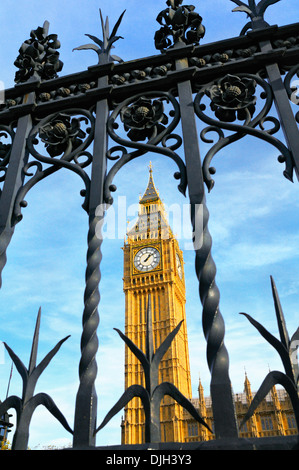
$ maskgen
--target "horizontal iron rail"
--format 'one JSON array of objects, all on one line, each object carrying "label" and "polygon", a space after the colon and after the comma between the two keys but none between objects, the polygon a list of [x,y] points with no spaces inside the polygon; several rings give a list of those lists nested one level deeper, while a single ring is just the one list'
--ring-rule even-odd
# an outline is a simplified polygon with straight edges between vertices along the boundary
[{"label": "horizontal iron rail", "polygon": [[[191,45],[169,50],[161,54],[117,64],[113,63],[91,66],[87,70],[42,82],[38,80],[23,84],[19,84],[14,87],[5,90],[5,100],[14,100],[34,91],[39,95],[64,87],[96,81],[102,76],[122,75],[134,70],[141,70],[150,67],[158,67],[167,63],[184,58],[201,57],[230,50],[246,49],[252,46],[260,47],[258,42],[266,38],[275,41],[290,37],[294,34],[298,37],[299,22],[289,26],[277,27],[269,27],[262,30],[247,33],[247,35],[215,42],[195,47]],[[137,93],[156,88],[162,89],[171,82],[191,79],[188,75],[195,70],[191,67],[181,72],[182,76],[177,75],[177,71],[168,71],[166,76],[159,78],[152,78],[122,85],[113,85],[100,88],[96,87],[83,93],[78,93],[69,97],[56,99],[45,103],[39,103],[34,107],[33,105],[19,104],[8,106],[0,111],[0,123],[11,122],[15,119],[34,111],[39,115],[50,112],[58,111],[63,107],[74,106],[74,99],[79,106],[88,106],[95,99],[100,99],[105,96],[120,98],[132,90]],[[298,62],[299,46],[274,48],[265,54],[259,50],[250,57],[235,58],[222,64],[215,63],[196,69],[196,79],[203,83],[222,74],[238,72],[256,71],[262,66],[276,63],[280,66],[289,65],[294,65]]]}]

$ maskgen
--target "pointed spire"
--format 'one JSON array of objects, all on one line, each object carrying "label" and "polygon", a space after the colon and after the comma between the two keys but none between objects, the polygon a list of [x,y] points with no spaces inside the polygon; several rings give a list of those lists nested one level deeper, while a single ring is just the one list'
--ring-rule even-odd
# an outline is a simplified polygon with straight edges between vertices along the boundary
[{"label": "pointed spire", "polygon": [[252,400],[253,396],[252,394],[250,381],[249,381],[246,370],[245,371],[245,376],[244,387],[244,391],[246,394],[247,402],[250,404]]},{"label": "pointed spire", "polygon": [[152,164],[150,161],[149,170],[149,179],[146,191],[142,197],[139,202],[142,203],[140,204],[145,203],[153,201],[158,200],[160,199],[159,194],[155,186],[153,178],[153,169]]}]

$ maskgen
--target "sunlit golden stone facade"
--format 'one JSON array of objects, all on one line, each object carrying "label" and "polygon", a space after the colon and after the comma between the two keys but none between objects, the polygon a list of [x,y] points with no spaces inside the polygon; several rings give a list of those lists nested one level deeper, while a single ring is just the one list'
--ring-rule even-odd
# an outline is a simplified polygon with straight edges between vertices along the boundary
[{"label": "sunlit golden stone facade", "polygon": [[[153,180],[152,168],[150,167],[149,181],[145,192],[139,203],[139,213],[137,222],[129,231],[123,248],[124,254],[125,330],[126,335],[145,353],[146,315],[148,298],[150,294],[152,311],[154,348],[155,350],[180,321],[184,320],[179,332],[175,338],[160,365],[159,374],[159,382],[168,381],[174,384],[193,403],[209,426],[213,430],[213,415],[210,397],[204,397],[204,391],[200,382],[198,389],[198,398],[192,398],[185,304],[186,299],[183,254],[169,226],[164,207]],[[240,437],[264,437],[297,434],[295,419],[290,400],[284,390],[278,390],[274,387],[253,416],[240,431]],[[160,413],[162,442],[188,442],[216,439],[206,428],[200,425],[181,407],[169,397],[165,397],[162,402]],[[144,442],[144,416],[141,400],[135,397],[126,407],[121,426],[122,430],[122,444],[140,444]],[[141,363],[126,346],[125,353],[125,388],[135,384],[145,385]],[[237,417],[240,424],[253,397],[248,379],[246,375],[243,393],[235,394],[235,401]]]},{"label": "sunlit golden stone facade", "polygon": [[[295,418],[290,398],[285,390],[274,387],[259,406],[251,419],[246,422],[244,426],[240,429],[239,437],[247,438],[258,437],[285,436],[298,434]],[[215,439],[215,435],[208,432],[206,428],[198,424],[188,413],[184,411],[184,418],[188,422],[187,429],[187,433],[183,442],[192,442],[205,441]],[[248,409],[255,393],[251,391],[251,386],[247,376],[245,374],[244,388],[244,392],[240,393],[234,395],[236,411],[238,422],[240,425]],[[204,389],[199,381],[198,391],[200,396],[191,400],[193,404],[200,412],[205,421],[209,424],[210,428],[213,429],[213,419],[212,406],[210,397],[204,397]]]},{"label": "sunlit golden stone facade", "polygon": [[[146,191],[139,202],[139,214],[137,222],[128,233],[124,248],[125,334],[141,349],[145,352],[146,315],[148,298],[150,294],[152,307],[154,347],[155,351],[170,332],[183,320],[183,324],[162,361],[159,370],[159,382],[168,381],[174,384],[186,397],[191,398],[191,384],[185,308],[185,288],[183,258],[179,245],[168,224],[163,204],[155,187],[151,168]],[[164,397],[161,406],[161,438],[163,442],[178,442],[184,440],[187,430],[187,422],[183,418],[183,410],[171,397]],[[135,444],[144,442],[144,416],[140,398],[134,398],[125,409],[125,414],[122,426],[122,442],[126,444]],[[144,384],[143,371],[140,363],[126,346],[125,359],[125,389],[134,384]]]}]

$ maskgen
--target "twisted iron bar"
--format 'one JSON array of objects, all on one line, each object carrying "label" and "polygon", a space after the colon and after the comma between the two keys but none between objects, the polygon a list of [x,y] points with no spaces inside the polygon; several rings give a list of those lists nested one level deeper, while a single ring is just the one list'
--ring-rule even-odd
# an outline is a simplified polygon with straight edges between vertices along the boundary
[{"label": "twisted iron bar", "polygon": [[[227,350],[224,343],[225,329],[224,321],[219,308],[220,297],[220,293],[216,283],[216,266],[211,254],[212,246],[212,238],[208,228],[209,213],[204,196],[202,203],[203,224],[202,243],[200,248],[197,247],[195,242],[195,269],[199,284],[199,294],[203,308],[202,315],[202,322],[204,335],[207,342],[207,361],[211,376],[211,380],[210,385],[213,408],[221,406],[222,401],[221,397],[225,388],[230,397],[231,391],[229,372],[229,359]],[[197,216],[194,206],[191,213],[191,220],[194,232],[195,230]],[[216,428],[222,424],[215,421],[215,430],[217,437],[222,437],[222,427]],[[234,423],[227,423],[226,436],[229,432],[234,436]],[[225,422],[225,415],[227,410],[224,406],[220,414],[223,418],[221,422]]]},{"label": "twisted iron bar", "polygon": [[[82,322],[83,326],[83,330],[81,338],[81,357],[79,365],[79,375],[80,383],[77,396],[74,432],[74,446],[82,444],[82,441],[88,441],[88,437],[84,434],[87,430],[90,436],[94,436],[94,432],[96,427],[96,417],[92,410],[96,410],[97,397],[94,384],[97,374],[97,366],[95,358],[98,348],[98,343],[97,330],[99,323],[99,318],[98,307],[100,300],[99,284],[101,279],[100,265],[102,258],[102,252],[101,248],[103,240],[102,235],[102,229],[104,221],[104,214],[99,214],[95,211],[89,215],[88,248],[87,254],[86,283],[84,297],[84,309]],[[86,418],[92,413],[92,422],[86,422]],[[90,401],[85,400],[89,395]],[[91,408],[86,409],[87,406]]]}]

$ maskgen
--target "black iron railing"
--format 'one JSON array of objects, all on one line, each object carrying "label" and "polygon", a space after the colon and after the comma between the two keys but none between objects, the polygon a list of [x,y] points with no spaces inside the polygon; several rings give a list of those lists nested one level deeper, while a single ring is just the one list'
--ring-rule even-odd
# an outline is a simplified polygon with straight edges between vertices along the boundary
[{"label": "black iron railing", "polygon": [[[269,26],[263,18],[267,8],[278,1],[268,0],[243,2],[232,0],[237,6],[234,11],[246,12],[250,19],[238,37],[199,46],[205,32],[202,19],[193,6],[183,5],[181,0],[167,0],[167,7],[157,15],[159,26],[154,39],[159,55],[125,63],[111,53],[112,46],[119,38],[118,33],[124,12],[111,31],[101,16],[103,39],[88,35],[93,43],[77,47],[76,50],[92,49],[98,54],[99,64],[79,73],[58,77],[63,65],[59,58],[59,42],[57,36],[49,33],[47,23],[33,31],[21,47],[15,63],[18,69],[15,79],[18,86],[5,91],[5,102],[0,109],[0,134],[8,139],[0,145],[2,188],[0,202],[0,274],[6,264],[6,251],[17,223],[21,221],[27,192],[41,180],[63,168],[73,171],[80,176],[84,184],[82,205],[89,218],[88,247],[79,375],[80,381],[76,402],[74,428],[70,427],[50,397],[45,394],[33,395],[36,381],[64,340],[36,367],[39,322],[39,316],[28,370],[7,344],[7,349],[23,380],[23,398],[9,397],[0,406],[0,417],[12,406],[17,410],[17,421],[13,449],[27,449],[31,416],[37,405],[42,404],[74,435],[73,447],[95,446],[96,432],[133,396],[141,396],[146,412],[147,441],[157,443],[160,437],[158,411],[160,400],[164,394],[170,394],[201,422],[202,420],[190,403],[170,384],[157,384],[158,361],[169,345],[165,343],[153,357],[150,325],[148,329],[147,351],[146,356],[119,331],[122,338],[139,358],[145,371],[146,388],[136,386],[129,390],[108,414],[101,426],[97,428],[96,357],[98,346],[97,329],[99,321],[101,247],[103,242],[100,230],[104,222],[106,204],[113,204],[114,178],[125,164],[151,151],[172,159],[177,165],[178,189],[189,198],[193,231],[196,235],[198,207],[203,207],[202,245],[194,239],[195,267],[202,307],[203,330],[207,341],[207,360],[211,375],[211,394],[216,438],[238,439],[238,428],[229,373],[228,352],[224,343],[225,329],[219,306],[220,294],[215,280],[216,268],[211,253],[212,242],[208,227],[209,217],[205,192],[213,189],[215,168],[211,167],[212,159],[221,149],[249,135],[268,142],[277,150],[279,162],[284,164],[283,176],[292,181],[299,172],[299,133],[291,102],[296,96],[291,84],[299,69],[299,23],[283,27]],[[298,427],[299,422],[298,369],[294,362],[295,342],[298,332],[289,340],[274,284],[273,290],[281,341],[276,340],[249,316],[250,320],[281,355],[286,373],[272,373],[266,378],[249,411],[247,419],[271,387],[279,382],[290,394]],[[199,139],[212,145],[202,159],[200,152]],[[199,137],[196,126],[197,118],[206,125]],[[215,132],[219,139],[214,143],[207,137],[210,132]],[[285,143],[276,136],[280,127],[285,135]],[[179,122],[182,128],[182,137],[174,132]],[[279,117],[269,115],[274,103]]]}]

